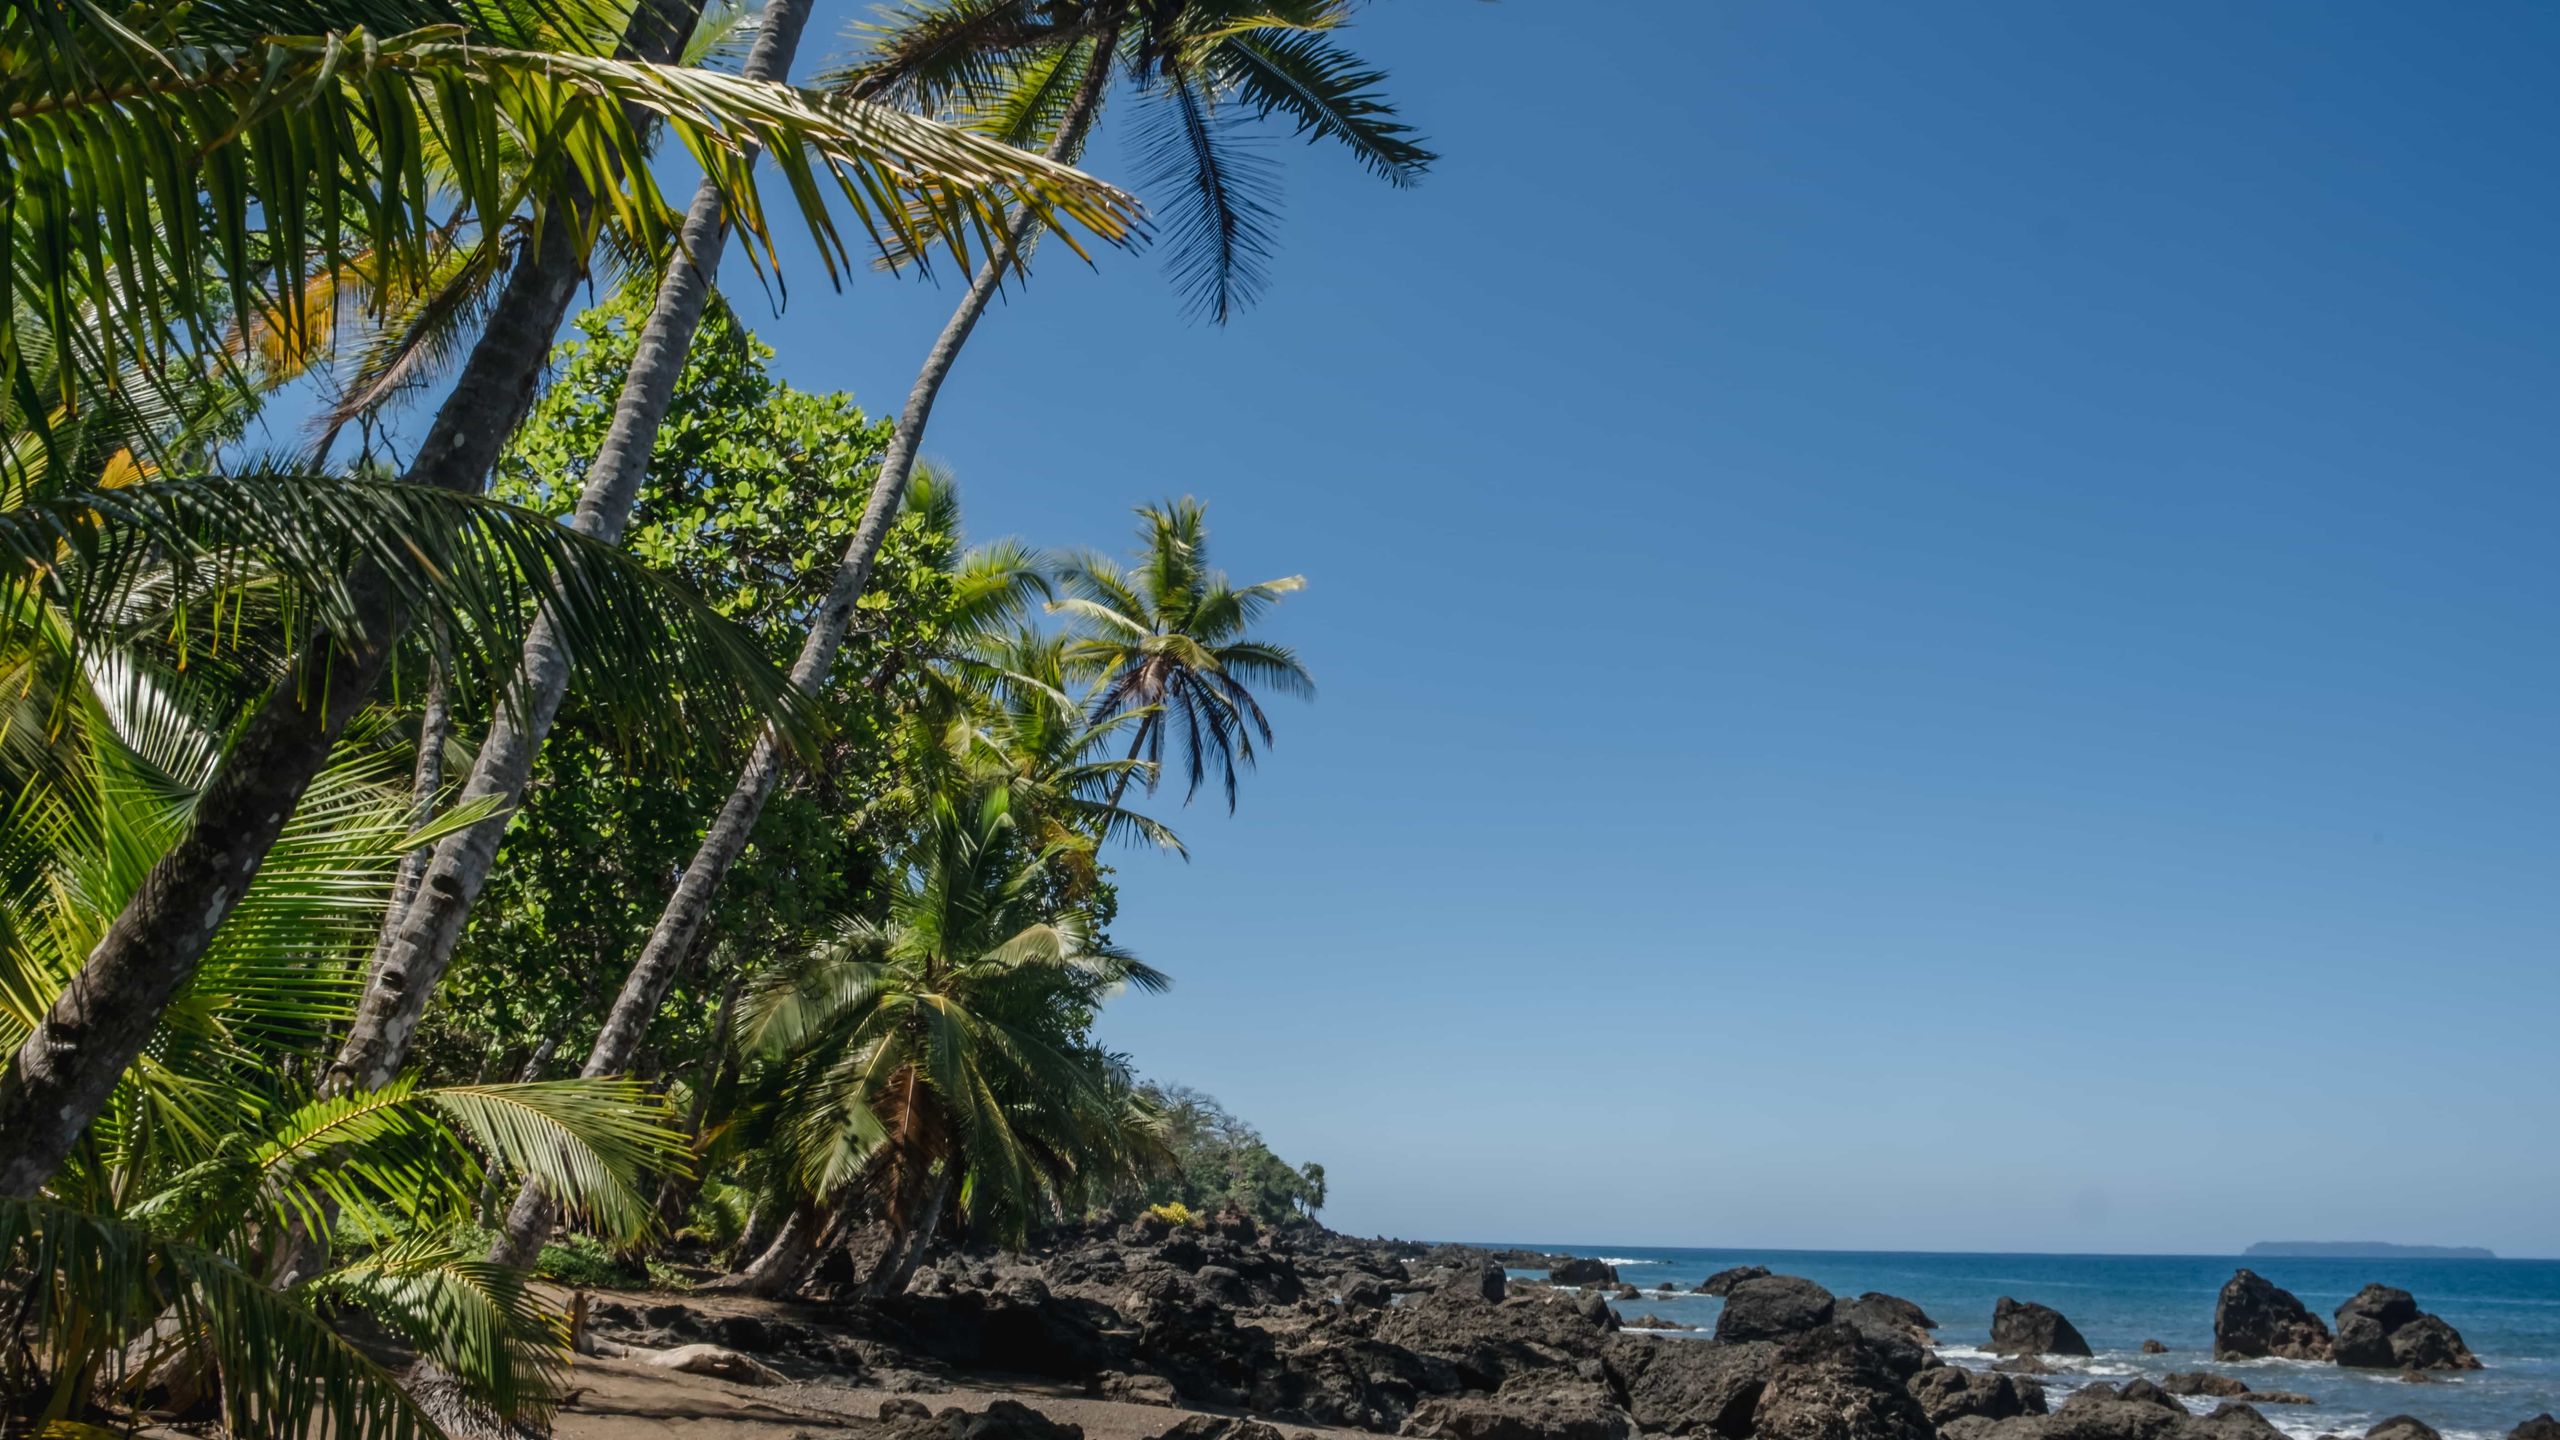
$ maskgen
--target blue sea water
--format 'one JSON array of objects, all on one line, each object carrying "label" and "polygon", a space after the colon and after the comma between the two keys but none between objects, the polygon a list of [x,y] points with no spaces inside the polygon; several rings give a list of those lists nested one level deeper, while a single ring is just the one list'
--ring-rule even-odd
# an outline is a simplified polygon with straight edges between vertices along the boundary
[{"label": "blue sea water", "polygon": [[[2238,1377],[2256,1389],[2304,1392],[2317,1406],[2260,1406],[2272,1423],[2292,1436],[2359,1436],[2377,1420],[2412,1414],[2454,1440],[2496,1440],[2526,1418],[2560,1409],[2560,1261],[2282,1259],[2191,1256],[2083,1256],[1562,1246],[1526,1243],[1519,1248],[1603,1258],[1616,1265],[1622,1280],[1647,1289],[1644,1299],[1617,1303],[1629,1319],[1648,1314],[1710,1330],[1722,1301],[1684,1293],[1705,1276],[1731,1266],[1755,1264],[1810,1279],[1843,1296],[1878,1290],[1918,1302],[1938,1324],[1939,1354],[1954,1363],[1980,1368],[1996,1358],[1983,1351],[1995,1302],[2003,1295],[2050,1305],[2070,1319],[2097,1353],[2088,1360],[2048,1359],[2060,1372],[2046,1384],[2055,1400],[2082,1384],[2201,1369]],[[2221,1285],[2243,1264],[2292,1292],[2323,1318],[2369,1281],[2401,1287],[2457,1328],[2487,1368],[2413,1386],[2389,1374],[2278,1360],[2217,1364],[2211,1355],[2213,1309]],[[2167,1354],[2140,1354],[2145,1339],[2159,1339]],[[1679,1293],[1665,1297],[1650,1292],[1666,1283]],[[2189,1400],[2208,1412],[2216,1400]]]}]

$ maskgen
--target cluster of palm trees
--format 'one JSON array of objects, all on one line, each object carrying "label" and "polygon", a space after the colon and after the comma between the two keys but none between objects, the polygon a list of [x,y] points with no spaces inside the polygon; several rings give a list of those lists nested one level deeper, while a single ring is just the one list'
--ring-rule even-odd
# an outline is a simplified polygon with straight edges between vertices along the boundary
[{"label": "cluster of palm trees", "polygon": [[[657,1220],[644,1188],[704,1158],[662,1088],[623,1078],[776,787],[824,743],[817,705],[909,489],[935,396],[979,319],[1045,240],[1088,256],[1160,235],[1189,304],[1223,322],[1266,283],[1275,178],[1239,132],[1273,122],[1342,147],[1394,185],[1432,162],[1341,34],[1352,0],[923,0],[886,9],[852,60],[808,87],[787,84],[809,0],[770,0],[752,19],[673,0],[0,0],[0,1048],[0,1414],[67,1425],[97,1408],[212,1409],[240,1433],[431,1434],[461,1418],[538,1416],[566,1336],[515,1268],[560,1217],[629,1241]],[[949,703],[919,709],[910,827],[884,912],[846,917],[837,942],[771,970],[742,1001],[742,1130],[763,1126],[759,1283],[783,1284],[858,1226],[887,1235],[867,1283],[893,1287],[946,1219],[1005,1233],[1111,1186],[1149,1156],[1149,1107],[1085,1027],[1109,991],[1162,978],[1109,944],[1088,906],[1104,842],[1175,843],[1124,803],[1171,771],[1226,792],[1271,734],[1256,691],[1305,692],[1305,672],[1252,625],[1295,581],[1234,588],[1209,569],[1197,505],[1150,508],[1136,567],[1083,559],[1036,578],[1068,629],[1043,634],[998,605],[935,658]],[[831,277],[850,272],[859,240],[891,267],[955,266],[971,283],[925,360],[796,661],[784,671],[709,605],[619,549],[732,232],[759,269],[776,264],[774,197],[807,228]],[[638,753],[737,773],[573,1080],[421,1086],[410,1053],[570,689]],[[658,277],[634,358],[566,525],[486,498],[490,469],[527,412],[578,287],[622,273]],[[1070,168],[1113,107],[1133,115],[1146,199]],[[356,1309],[408,1340],[434,1379],[397,1384],[337,1328]],[[262,403],[283,392],[317,401],[308,443],[266,454],[243,440]],[[681,212],[659,189],[654,151],[680,142],[704,177]],[[454,1239],[504,1181],[519,1187],[492,1255]]]}]

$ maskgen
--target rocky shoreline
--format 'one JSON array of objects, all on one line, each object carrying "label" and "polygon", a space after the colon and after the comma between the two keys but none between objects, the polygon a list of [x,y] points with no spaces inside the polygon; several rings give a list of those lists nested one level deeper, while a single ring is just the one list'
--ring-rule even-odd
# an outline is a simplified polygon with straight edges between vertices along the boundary
[{"label": "rocky shoreline", "polygon": [[[1165,1418],[1165,1440],[1279,1440],[1274,1426],[1322,1427],[1441,1440],[1626,1440],[1639,1435],[1759,1440],[2280,1440],[2257,1406],[2311,1403],[2200,1371],[2084,1385],[2061,1398],[2047,1395],[2044,1356],[2087,1355],[2089,1346],[2061,1313],[2033,1301],[2000,1300],[1991,1348],[2007,1357],[1986,1371],[1947,1364],[1932,1345],[1937,1322],[1909,1300],[1876,1292],[1841,1298],[1811,1281],[1744,1266],[1698,1285],[1726,1302],[1707,1339],[1628,1325],[1612,1303],[1644,1297],[1603,1262],[1580,1257],[1344,1237],[1307,1224],[1267,1233],[1232,1216],[1180,1229],[1156,1220],[1076,1231],[1026,1253],[954,1251],[921,1270],[906,1293],[876,1306],[831,1305],[824,1294],[787,1315],[717,1314],[677,1298],[646,1304],[602,1298],[584,1309],[580,1348],[738,1380],[833,1382],[905,1396],[888,1420],[972,1440],[1064,1440],[1011,1413],[935,1411],[922,1397],[1007,1376],[1109,1401],[1225,1412],[1221,1417]],[[2217,1353],[2449,1368],[2479,1365],[2453,1329],[2401,1292],[2373,1286],[2341,1308],[2334,1331],[2287,1294],[2244,1269],[2227,1285],[2215,1312]],[[2398,1415],[2372,1428],[2365,1440],[2436,1440],[2422,1422]],[[2517,1428],[2513,1440],[2560,1440],[2560,1427],[2544,1416]],[[1545,1282],[1509,1277],[1520,1268],[1545,1271]]]}]

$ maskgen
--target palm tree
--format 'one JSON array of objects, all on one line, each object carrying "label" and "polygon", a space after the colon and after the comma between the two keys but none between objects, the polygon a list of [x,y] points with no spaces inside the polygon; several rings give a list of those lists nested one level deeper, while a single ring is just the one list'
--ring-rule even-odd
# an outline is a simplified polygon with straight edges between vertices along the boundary
[{"label": "palm tree", "polygon": [[[875,28],[871,56],[838,77],[842,93],[861,98],[902,99],[929,113],[963,113],[983,132],[1069,163],[1080,157],[1117,71],[1151,117],[1161,142],[1153,149],[1179,222],[1174,258],[1180,283],[1210,317],[1223,322],[1256,293],[1271,244],[1272,179],[1237,148],[1231,128],[1241,119],[1286,119],[1302,135],[1338,142],[1372,173],[1399,187],[1415,183],[1434,160],[1380,92],[1385,77],[1334,40],[1352,8],[1347,0],[922,0]],[[864,511],[792,670],[795,685],[813,692],[832,669],[914,466],[938,394],[980,318],[1041,228],[1038,215],[1017,210],[1005,252],[983,263],[918,370]],[[753,749],[630,972],[623,995],[655,1001],[708,922],[714,896],[743,852],[788,760],[777,736],[766,736]],[[639,1028],[624,1024],[598,1043],[589,1073],[620,1073],[636,1052]]]},{"label": "palm tree", "polygon": [[[450,1377],[448,1401],[495,1422],[540,1416],[567,1357],[565,1335],[521,1276],[476,1260],[452,1239],[485,1173],[537,1172],[609,1234],[634,1235],[650,1220],[635,1177],[674,1153],[664,1103],[628,1082],[411,1088],[334,1101],[312,1097],[303,1060],[347,1013],[360,960],[398,857],[434,834],[412,834],[398,773],[369,745],[346,744],[320,776],[241,903],[69,1159],[39,1197],[0,1199],[0,1273],[29,1278],[11,1312],[37,1344],[0,1348],[0,1392],[35,1403],[34,1424],[83,1421],[92,1402],[186,1410],[191,1394],[214,1404],[234,1433],[437,1435],[437,1418],[341,1333],[348,1306],[397,1335]],[[45,670],[60,680],[42,774],[15,792],[0,859],[0,1042],[21,1043],[177,830],[219,755],[221,688],[166,666],[141,647],[88,648],[78,663],[59,666],[70,632],[58,623],[39,630],[17,674]],[[297,1273],[285,1237],[327,1212],[358,1245],[317,1273]]]},{"label": "palm tree", "polygon": [[[669,127],[725,186],[733,215],[759,216],[747,157],[773,150],[826,249],[835,237],[815,180],[822,169],[870,233],[913,247],[1005,223],[1005,190],[1033,212],[1076,212],[1111,231],[1126,213],[1111,192],[1006,147],[887,110],[660,64],[689,27],[644,4],[621,26],[627,59],[602,55],[597,26],[562,25],[562,6],[528,16],[467,0],[308,0],[302,4],[70,5],[0,2],[0,155],[14,178],[9,261],[0,275],[0,390],[18,394],[34,348],[65,354],[53,407],[27,407],[49,455],[53,421],[116,389],[115,356],[184,357],[220,311],[245,331],[271,310],[293,318],[311,270],[340,264],[361,239],[380,270],[419,274],[453,218],[434,213],[439,199],[476,217],[483,247],[503,245],[512,216],[530,221],[483,328],[402,479],[415,488],[475,492],[525,408],[596,231],[610,226],[644,244],[665,228],[644,145],[650,116]],[[345,625],[305,646],[243,729],[176,840],[0,1078],[0,1195],[28,1195],[50,1175],[143,1045],[387,666],[415,611],[370,567],[350,577]],[[115,244],[73,244],[66,227],[104,219]],[[223,256],[229,285],[201,284],[204,255]],[[70,351],[93,318],[107,343]],[[275,263],[254,274],[247,259],[254,237]]]},{"label": "palm tree", "polygon": [[[1124,984],[1157,991],[1169,983],[1161,973],[1099,939],[1080,915],[1057,912],[1044,898],[1045,870],[1059,850],[1027,841],[1007,786],[986,784],[939,798],[882,923],[847,920],[838,942],[761,984],[750,1002],[741,1042],[775,1064],[776,1131],[808,1196],[824,1205],[849,1192],[867,1198],[891,1238],[865,1286],[875,1296],[903,1286],[951,1205],[1004,1222],[1032,1214],[1031,1199],[1098,1166],[1115,1170],[1134,1163],[1128,1078],[1082,1036],[1085,1019],[1106,994]],[[797,1279],[789,1265],[773,1269],[779,1284]]]},{"label": "palm tree", "polygon": [[[1133,572],[1124,572],[1103,556],[1085,555],[1064,568],[1060,581],[1069,594],[1055,604],[1079,630],[1065,654],[1069,672],[1096,682],[1095,717],[1142,714],[1129,752],[1155,764],[1147,779],[1151,792],[1161,774],[1167,737],[1173,735],[1190,799],[1213,769],[1219,775],[1231,812],[1237,801],[1237,766],[1254,762],[1256,740],[1270,745],[1273,731],[1253,689],[1258,686],[1312,699],[1314,682],[1292,650],[1251,636],[1252,625],[1283,597],[1304,587],[1304,577],[1293,576],[1237,587],[1208,565],[1204,506],[1189,497],[1166,504],[1139,507],[1141,554]],[[1132,776],[1123,774],[1112,797],[1115,805]]]}]

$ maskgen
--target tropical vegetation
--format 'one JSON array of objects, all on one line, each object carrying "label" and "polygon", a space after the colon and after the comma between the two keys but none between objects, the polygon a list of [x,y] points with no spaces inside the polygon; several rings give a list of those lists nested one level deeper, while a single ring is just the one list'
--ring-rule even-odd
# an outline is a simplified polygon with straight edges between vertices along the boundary
[{"label": "tropical vegetation", "polygon": [[[774,0],[753,17],[684,0],[0,0],[0,1248],[0,1432],[187,1418],[250,1434],[402,1436],[539,1424],[556,1402],[572,1336],[540,1269],[633,1273],[671,1245],[779,1294],[838,1252],[858,1256],[858,1293],[892,1293],[941,1237],[1020,1243],[1052,1220],[1155,1203],[1284,1219],[1322,1205],[1321,1169],[1288,1167],[1203,1096],[1146,1085],[1093,1031],[1114,996],[1170,982],[1112,939],[1127,857],[1187,853],[1163,807],[1214,777],[1227,800],[1274,735],[1265,700],[1313,694],[1306,668],[1262,627],[1297,579],[1234,586],[1214,569],[1197,500],[1143,506],[1130,563],[967,537],[958,485],[918,460],[926,418],[976,320],[1045,243],[1091,258],[1162,235],[1188,303],[1223,323],[1267,281],[1275,175],[1236,132],[1277,121],[1408,184],[1431,162],[1343,38],[1345,0],[940,0],[891,8],[816,85],[787,84],[808,5]],[[726,242],[770,275],[787,212],[822,269],[955,267],[970,284],[894,422],[787,384],[717,290]],[[1154,164],[1128,192],[1073,169],[1106,109],[1128,114]],[[658,188],[669,141],[703,178],[681,212]],[[584,288],[604,298],[559,334]]]}]

